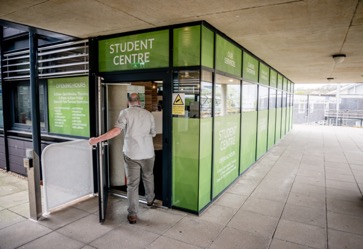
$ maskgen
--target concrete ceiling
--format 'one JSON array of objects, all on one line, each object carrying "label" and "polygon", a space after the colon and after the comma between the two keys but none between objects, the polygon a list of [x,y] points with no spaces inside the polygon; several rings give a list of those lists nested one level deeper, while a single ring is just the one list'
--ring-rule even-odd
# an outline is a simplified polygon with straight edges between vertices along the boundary
[{"label": "concrete ceiling", "polygon": [[[296,83],[328,83],[327,78],[334,77],[329,83],[363,83],[363,0],[185,0],[181,1],[169,0],[53,0],[0,0],[0,19],[14,22],[82,38],[125,32],[193,21],[204,20],[208,22]],[[335,63],[332,58],[332,54],[347,54],[343,63]]]}]

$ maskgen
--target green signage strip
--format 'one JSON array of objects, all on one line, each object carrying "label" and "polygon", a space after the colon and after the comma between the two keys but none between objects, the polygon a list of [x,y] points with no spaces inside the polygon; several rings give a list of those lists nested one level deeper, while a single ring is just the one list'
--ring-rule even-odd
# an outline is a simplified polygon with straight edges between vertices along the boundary
[{"label": "green signage strip", "polygon": [[48,79],[48,98],[49,128],[51,133],[88,137],[90,133],[89,122],[89,88],[88,77],[72,77],[70,78],[64,78]]},{"label": "green signage strip", "polygon": [[260,73],[259,82],[266,85],[269,85],[270,76],[269,75],[269,67],[263,63],[260,63]]},{"label": "green signage strip", "polygon": [[277,88],[277,72],[275,70],[271,70],[270,73],[270,86],[273,87]]},{"label": "green signage strip", "polygon": [[245,52],[243,54],[243,77],[246,79],[251,80],[257,82],[258,80],[258,60],[251,55]]},{"label": "green signage strip", "polygon": [[127,36],[108,39],[99,41],[99,72],[105,72],[139,69],[144,69],[168,67],[169,63],[169,30],[163,30],[161,31],[157,31]]},{"label": "green signage strip", "polygon": [[173,38],[174,38],[173,45],[173,66],[195,66],[200,65],[200,25],[197,26],[186,27],[174,29]]},{"label": "green signage strip", "polygon": [[242,61],[241,55],[242,51],[236,46],[231,43],[225,39],[218,35],[217,34],[216,41],[216,69],[236,76],[241,77],[241,67]]}]

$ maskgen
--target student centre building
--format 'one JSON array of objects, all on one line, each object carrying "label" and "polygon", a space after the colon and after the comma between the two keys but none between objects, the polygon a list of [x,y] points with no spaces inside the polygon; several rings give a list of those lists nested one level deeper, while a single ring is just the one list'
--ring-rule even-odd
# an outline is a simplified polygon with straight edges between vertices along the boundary
[{"label": "student centre building", "polygon": [[[157,135],[154,139],[155,155],[155,180],[156,196],[163,206],[175,208],[199,214],[231,184],[292,129],[292,108],[294,84],[276,69],[261,60],[206,22],[202,21],[157,28],[90,38],[86,40],[73,40],[61,41],[42,35],[37,36],[35,46],[31,46],[31,36],[11,25],[2,23],[1,40],[1,100],[0,168],[23,175],[27,174],[22,162],[26,149],[32,147],[32,98],[30,92],[30,84],[32,77],[39,86],[39,108],[40,142],[42,150],[50,145],[79,139],[85,140],[111,129],[121,109],[127,108],[127,95],[132,92],[139,92],[143,107],[155,116]],[[96,150],[92,150],[94,191],[100,193],[103,205],[107,202],[107,194],[112,193],[123,195],[127,181],[123,167],[122,148],[122,136],[99,145]],[[32,64],[37,69],[35,74],[29,74]],[[144,192],[141,185],[140,196]]]}]

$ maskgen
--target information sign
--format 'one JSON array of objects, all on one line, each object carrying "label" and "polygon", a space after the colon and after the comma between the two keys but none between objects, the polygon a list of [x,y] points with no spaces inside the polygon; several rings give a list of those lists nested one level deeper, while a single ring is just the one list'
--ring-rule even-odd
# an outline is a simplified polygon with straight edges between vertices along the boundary
[{"label": "information sign", "polygon": [[48,95],[49,129],[51,133],[71,135],[78,136],[89,137],[89,91],[88,76],[84,77],[76,77],[64,78],[48,79]]}]

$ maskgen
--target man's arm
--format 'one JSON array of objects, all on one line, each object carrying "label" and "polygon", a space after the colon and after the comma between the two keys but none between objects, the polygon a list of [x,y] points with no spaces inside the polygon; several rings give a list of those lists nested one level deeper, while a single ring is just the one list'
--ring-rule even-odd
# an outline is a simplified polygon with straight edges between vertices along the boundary
[{"label": "man's arm", "polygon": [[89,143],[92,145],[94,145],[98,143],[103,141],[108,140],[115,137],[121,133],[121,128],[115,127],[110,130],[102,135],[101,135],[98,137],[93,137],[89,139]]}]

